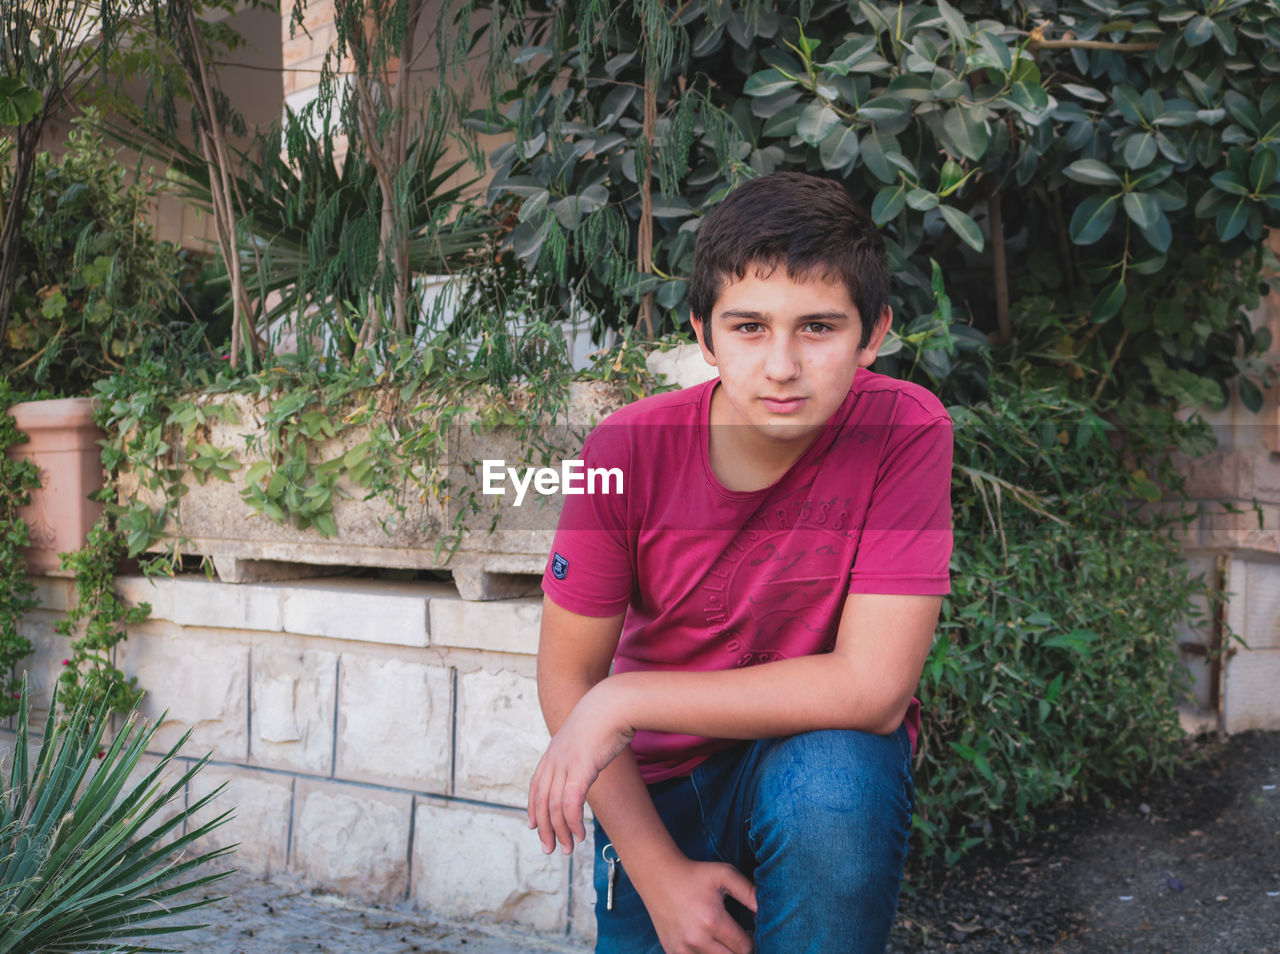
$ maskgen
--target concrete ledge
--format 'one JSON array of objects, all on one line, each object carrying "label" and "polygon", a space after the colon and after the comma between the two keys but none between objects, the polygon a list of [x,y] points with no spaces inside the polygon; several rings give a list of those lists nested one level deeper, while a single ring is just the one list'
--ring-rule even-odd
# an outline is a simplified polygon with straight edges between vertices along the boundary
[{"label": "concrete ledge", "polygon": [[532,655],[536,655],[541,618],[542,601],[540,597],[486,602],[474,602],[457,597],[432,599],[430,607],[430,626],[434,645]]}]

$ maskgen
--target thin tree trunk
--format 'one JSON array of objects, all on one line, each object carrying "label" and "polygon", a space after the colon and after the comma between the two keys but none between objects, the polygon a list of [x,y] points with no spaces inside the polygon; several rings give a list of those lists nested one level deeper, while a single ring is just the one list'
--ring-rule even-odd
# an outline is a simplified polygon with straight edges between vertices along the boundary
[{"label": "thin tree trunk", "polygon": [[[654,79],[646,79],[644,93],[644,111],[642,133],[644,148],[644,161],[641,179],[641,209],[638,231],[637,268],[642,277],[653,273],[653,262],[652,158],[656,137],[656,95]],[[651,338],[655,335],[654,292],[648,291],[642,296],[637,324],[643,328],[646,336]]]},{"label": "thin tree trunk", "polygon": [[186,54],[183,58],[184,67],[193,86],[193,97],[201,123],[201,145],[208,169],[219,246],[230,278],[232,298],[232,335],[231,368],[237,369],[242,351],[252,361],[257,352],[257,338],[237,247],[237,218],[234,187],[231,177],[231,163],[225,135],[213,97],[211,81],[202,48],[197,20],[191,4],[186,2],[183,7],[184,22],[177,27],[185,36]]},{"label": "thin tree trunk", "polygon": [[18,248],[36,149],[43,125],[45,113],[42,106],[41,114],[30,122],[19,127],[12,190],[8,199],[8,208],[0,234],[0,355],[7,351],[7,332],[12,304]]},{"label": "thin tree trunk", "polygon": [[992,191],[988,198],[989,222],[992,242],[993,276],[996,304],[997,331],[994,343],[1001,346],[1009,344],[1012,339],[1007,260],[1000,192],[996,189]]}]

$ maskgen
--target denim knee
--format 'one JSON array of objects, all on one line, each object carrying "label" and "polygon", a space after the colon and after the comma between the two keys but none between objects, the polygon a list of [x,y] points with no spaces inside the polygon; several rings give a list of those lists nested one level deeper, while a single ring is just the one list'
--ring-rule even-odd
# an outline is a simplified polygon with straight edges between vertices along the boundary
[{"label": "denim knee", "polygon": [[761,912],[757,927],[758,950],[882,951],[896,907],[910,829],[913,792],[910,776],[910,747],[904,729],[898,735],[881,736],[849,731],[812,732],[768,742],[757,767],[748,834],[755,862]]}]

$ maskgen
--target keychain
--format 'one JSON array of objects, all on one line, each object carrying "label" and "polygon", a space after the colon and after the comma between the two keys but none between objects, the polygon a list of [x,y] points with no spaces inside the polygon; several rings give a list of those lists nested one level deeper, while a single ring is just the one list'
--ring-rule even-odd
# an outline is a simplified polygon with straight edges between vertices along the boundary
[{"label": "keychain", "polygon": [[[614,902],[614,890],[619,862],[619,857],[612,843],[608,843],[603,848],[601,854],[608,867],[607,878],[606,911],[612,911]],[[608,856],[612,849],[613,857]]]}]

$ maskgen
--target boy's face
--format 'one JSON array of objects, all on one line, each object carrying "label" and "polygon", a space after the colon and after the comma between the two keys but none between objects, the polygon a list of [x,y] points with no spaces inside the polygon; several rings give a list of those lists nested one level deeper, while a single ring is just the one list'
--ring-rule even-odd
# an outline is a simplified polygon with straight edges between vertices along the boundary
[{"label": "boy's face", "polygon": [[706,328],[698,321],[693,322],[705,359],[719,370],[724,399],[719,421],[750,426],[756,439],[799,448],[797,456],[813,439],[847,396],[857,368],[872,364],[892,318],[887,308],[875,323],[867,347],[860,347],[863,321],[844,283],[819,279],[798,281],[789,277],[784,266],[767,273],[752,270],[741,279],[726,282],[713,307],[709,321],[714,353],[706,346]]}]

